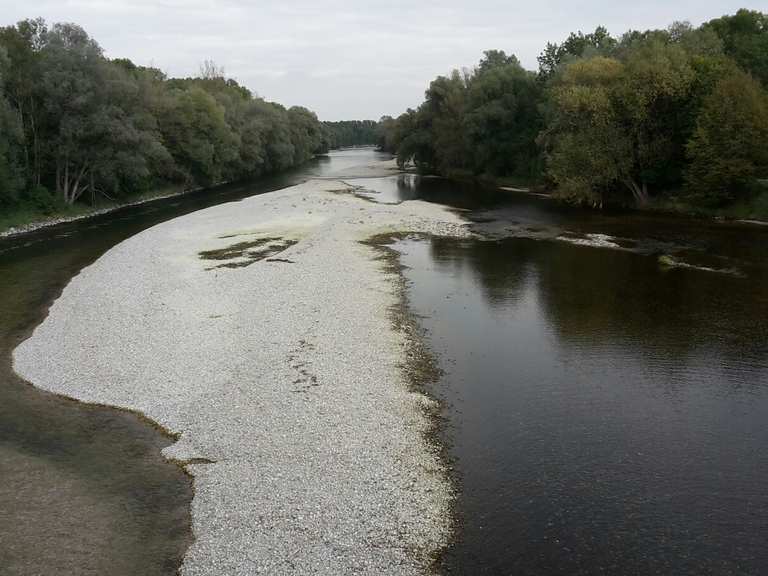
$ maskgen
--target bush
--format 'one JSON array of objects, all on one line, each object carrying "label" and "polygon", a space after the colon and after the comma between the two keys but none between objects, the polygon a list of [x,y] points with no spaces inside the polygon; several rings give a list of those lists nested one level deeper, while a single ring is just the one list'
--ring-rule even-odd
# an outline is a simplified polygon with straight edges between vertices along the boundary
[{"label": "bush", "polygon": [[43,186],[36,186],[26,191],[23,195],[23,203],[31,209],[45,215],[51,215],[62,209],[61,202],[55,196],[51,194],[49,190]]}]

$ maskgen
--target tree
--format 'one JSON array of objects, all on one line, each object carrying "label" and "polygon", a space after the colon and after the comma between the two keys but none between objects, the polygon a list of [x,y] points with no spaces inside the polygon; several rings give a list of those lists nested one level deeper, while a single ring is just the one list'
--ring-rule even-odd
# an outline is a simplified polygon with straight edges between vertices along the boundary
[{"label": "tree", "polygon": [[9,62],[5,71],[4,90],[10,104],[18,115],[22,131],[22,160],[28,186],[41,186],[44,164],[42,145],[44,139],[41,135],[45,128],[44,123],[43,95],[40,89],[42,72],[41,53],[47,42],[48,36],[48,27],[42,18],[20,21],[16,26],[10,26],[0,29],[0,43],[8,54]]},{"label": "tree", "polygon": [[755,179],[768,177],[768,96],[755,79],[739,70],[735,70],[719,81],[714,90],[706,99],[699,116],[695,132],[687,148],[690,165],[686,174],[688,193],[694,198],[711,205],[719,205],[731,201],[744,194]]},{"label": "tree", "polygon": [[23,184],[23,178],[18,160],[18,153],[21,147],[21,141],[23,136],[20,119],[14,112],[10,104],[3,95],[4,79],[10,66],[10,62],[4,49],[0,46],[0,207],[6,207],[15,203],[18,198],[18,194]]},{"label": "tree", "polygon": [[88,191],[94,201],[96,192],[119,191],[123,183],[134,190],[151,175],[150,163],[160,164],[170,158],[160,142],[153,115],[143,108],[137,97],[139,91],[132,77],[121,68],[106,61],[97,43],[80,27],[70,24],[56,24],[49,33],[42,54],[41,87],[46,118],[46,153],[52,160],[55,167],[55,188],[66,204],[72,204]]},{"label": "tree", "polygon": [[193,86],[188,88],[173,90],[167,97],[160,119],[160,128],[168,150],[173,157],[182,177],[189,183],[208,185],[222,181],[224,165],[237,160],[239,143],[236,136],[226,122],[224,108],[207,92],[199,87]]},{"label": "tree", "polygon": [[426,93],[426,100],[419,110],[420,120],[424,125],[429,127],[430,139],[432,143],[431,158],[421,157],[420,162],[443,174],[466,172],[469,162],[469,151],[464,125],[468,77],[455,70],[450,77],[439,77],[431,83]]},{"label": "tree", "polygon": [[623,202],[618,187],[625,187],[639,206],[647,203],[653,187],[657,189],[680,181],[685,142],[680,113],[689,99],[695,75],[687,54],[679,45],[661,42],[657,37],[636,44],[623,61],[599,57],[577,60],[568,64],[554,83],[550,124],[542,141],[550,147],[550,173],[556,183],[561,185],[564,196],[599,205],[609,202]]},{"label": "tree", "polygon": [[464,123],[473,173],[499,176],[516,175],[529,177],[534,170],[538,153],[535,140],[542,127],[538,106],[541,98],[541,86],[536,81],[535,75],[524,70],[515,56],[508,56],[502,51],[487,52],[469,83]]},{"label": "tree", "polygon": [[734,59],[740,67],[762,82],[764,87],[768,87],[768,15],[755,11],[741,9],[735,15],[727,16],[712,20],[703,26],[704,29],[709,29],[715,32],[722,40],[725,53]]},{"label": "tree", "polygon": [[378,126],[376,122],[371,120],[354,120],[352,121],[323,122],[323,125],[329,149],[345,147],[377,144],[378,137],[377,128]]},{"label": "tree", "polygon": [[323,132],[315,114],[304,107],[295,106],[288,109],[288,119],[291,135],[291,141],[294,151],[292,165],[299,165],[305,163],[315,155],[321,147],[322,143]]},{"label": "tree", "polygon": [[129,194],[172,180],[201,186],[287,168],[305,161],[324,146],[323,129],[314,114],[301,107],[289,109],[254,97],[249,90],[223,74],[225,70],[212,62],[205,62],[197,78],[170,79],[158,69],[139,66],[127,59],[107,60],[97,42],[75,24],[56,24],[50,27],[40,18],[0,29],[0,202],[7,204],[16,198],[47,199],[43,185],[55,190],[64,203],[71,204],[88,196],[95,203],[97,193],[109,198],[122,194]]},{"label": "tree", "polygon": [[538,57],[540,78],[546,80],[552,77],[560,65],[574,58],[597,55],[609,56],[618,43],[610,34],[605,27],[598,26],[593,33],[584,34],[580,31],[576,33],[572,33],[562,44],[548,43],[543,51]]},{"label": "tree", "polygon": [[573,62],[563,71],[551,92],[552,106],[548,126],[540,139],[547,152],[547,164],[549,176],[557,187],[560,196],[570,201],[601,207],[613,200],[617,186],[632,179],[633,171],[631,135],[624,129],[621,110],[616,97],[624,77],[624,64],[614,59],[599,56]]},{"label": "tree", "polygon": [[389,116],[382,116],[376,126],[375,131],[375,143],[381,151],[396,153],[399,146],[399,142],[396,137],[397,132],[397,120]]}]

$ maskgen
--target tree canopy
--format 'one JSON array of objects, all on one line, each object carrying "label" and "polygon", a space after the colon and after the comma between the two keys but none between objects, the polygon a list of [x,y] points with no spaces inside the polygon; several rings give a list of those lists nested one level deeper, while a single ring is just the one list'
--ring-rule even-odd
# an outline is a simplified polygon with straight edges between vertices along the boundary
[{"label": "tree canopy", "polygon": [[76,24],[49,24],[38,18],[0,29],[0,205],[7,208],[26,201],[70,204],[102,195],[112,199],[136,193],[169,181],[189,186],[202,186],[282,170],[303,163],[327,147],[325,128],[311,111],[297,106],[289,109],[254,96],[236,81],[225,77],[222,68],[211,62],[204,63],[197,78],[169,79],[160,70],[139,66],[126,59],[106,59],[98,43]]},{"label": "tree canopy", "polygon": [[768,17],[759,12],[742,10],[695,28],[686,22],[675,22],[665,30],[629,31],[617,38],[600,26],[592,33],[573,32],[561,43],[548,43],[539,57],[539,72],[524,71],[516,58],[497,50],[487,51],[474,69],[436,78],[427,89],[423,104],[395,119],[383,117],[378,126],[378,145],[396,154],[401,164],[412,163],[421,170],[456,176],[508,178],[549,185],[561,199],[596,206],[627,204],[643,205],[655,198],[679,193],[703,205],[721,205],[763,190],[767,176],[765,132],[766,79],[768,75]]},{"label": "tree canopy", "polygon": [[326,145],[328,149],[370,145],[377,145],[377,122],[373,120],[353,120],[350,121],[323,122],[324,134]]}]

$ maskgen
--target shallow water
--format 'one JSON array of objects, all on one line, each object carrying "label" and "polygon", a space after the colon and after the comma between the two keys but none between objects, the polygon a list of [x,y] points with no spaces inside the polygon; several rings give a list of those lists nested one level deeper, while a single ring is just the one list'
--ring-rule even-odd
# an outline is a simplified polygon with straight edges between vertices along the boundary
[{"label": "shallow water", "polygon": [[[492,240],[409,239],[395,244],[405,267],[411,309],[417,314],[444,374],[429,390],[444,402],[446,421],[443,434],[459,480],[458,516],[461,523],[455,543],[442,560],[445,572],[453,574],[535,575],[618,574],[768,574],[768,268],[768,230],[659,217],[609,216],[559,210],[546,201],[518,195],[505,206],[471,214]],[[672,252],[682,259],[738,270],[738,274],[663,265],[657,256]]]},{"label": "shallow water", "polygon": [[15,238],[0,239],[0,573],[11,575],[63,574],[91,575],[174,575],[191,538],[189,505],[192,497],[192,482],[178,465],[166,461],[159,452],[173,440],[133,414],[102,407],[88,406],[40,391],[17,377],[11,369],[11,352],[45,316],[47,309],[72,276],[119,242],[155,224],[206,207],[289,186],[315,176],[377,158],[371,149],[332,154],[289,174],[248,183],[225,186],[127,208],[87,220],[54,226]]}]

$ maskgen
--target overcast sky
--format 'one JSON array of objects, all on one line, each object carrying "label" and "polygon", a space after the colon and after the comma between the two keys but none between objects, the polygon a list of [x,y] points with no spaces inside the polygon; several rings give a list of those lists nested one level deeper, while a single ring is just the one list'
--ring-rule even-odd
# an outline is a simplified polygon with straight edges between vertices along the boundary
[{"label": "overcast sky", "polygon": [[322,120],[378,118],[383,114],[395,115],[420,103],[429,80],[454,68],[474,66],[486,49],[500,49],[516,54],[527,68],[536,69],[536,56],[548,41],[559,42],[572,31],[589,31],[602,24],[616,35],[628,29],[662,28],[676,20],[688,20],[695,24],[735,11],[746,3],[728,0],[630,0],[529,0],[524,2],[487,0],[410,0],[302,1],[197,0],[0,0],[0,24],[11,24],[23,18],[42,16],[50,22],[65,21],[79,23],[100,43],[109,57],[126,57],[141,65],[152,65],[175,77],[196,74],[202,61],[209,59],[224,67],[227,74],[263,97],[287,105],[303,105],[315,111]]}]

